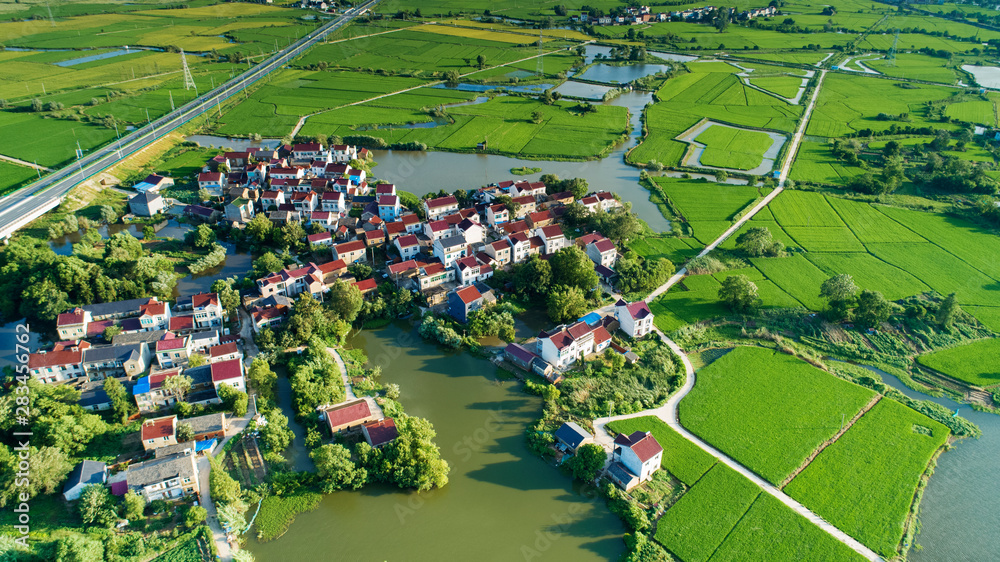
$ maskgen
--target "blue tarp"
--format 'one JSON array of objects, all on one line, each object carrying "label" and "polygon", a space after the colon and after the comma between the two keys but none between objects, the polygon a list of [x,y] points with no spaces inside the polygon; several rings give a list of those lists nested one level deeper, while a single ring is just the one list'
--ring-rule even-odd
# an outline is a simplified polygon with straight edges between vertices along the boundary
[{"label": "blue tarp", "polygon": [[133,388],[133,395],[144,394],[150,392],[150,387],[149,376],[143,377],[137,380],[135,385]]},{"label": "blue tarp", "polygon": [[591,312],[584,316],[578,320],[584,322],[590,326],[593,326],[601,322],[602,318],[601,315],[595,312]]},{"label": "blue tarp", "polygon": [[195,447],[195,452],[200,452],[206,450],[212,450],[215,446],[218,440],[214,438],[209,440],[197,441]]}]

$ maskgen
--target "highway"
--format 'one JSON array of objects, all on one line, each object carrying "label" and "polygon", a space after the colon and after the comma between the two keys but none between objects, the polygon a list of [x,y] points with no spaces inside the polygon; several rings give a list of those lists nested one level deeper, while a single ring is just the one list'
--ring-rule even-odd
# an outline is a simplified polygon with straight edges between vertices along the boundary
[{"label": "highway", "polygon": [[0,200],[0,240],[7,241],[12,234],[60,203],[67,192],[83,181],[112,166],[198,116],[215,109],[220,104],[284,65],[327,36],[369,10],[378,0],[370,0],[345,12],[341,16],[309,33],[263,62],[190,102],[110,144],[95,150],[90,154]]}]

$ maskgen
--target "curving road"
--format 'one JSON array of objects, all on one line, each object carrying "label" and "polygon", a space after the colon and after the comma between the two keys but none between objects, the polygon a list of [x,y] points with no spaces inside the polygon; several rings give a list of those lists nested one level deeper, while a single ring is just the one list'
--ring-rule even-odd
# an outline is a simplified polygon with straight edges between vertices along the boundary
[{"label": "curving road", "polygon": [[66,193],[79,183],[119,162],[126,157],[144,148],[165,134],[218,107],[223,102],[245,90],[249,86],[277,70],[327,36],[369,10],[379,0],[369,0],[363,4],[347,11],[343,15],[311,32],[256,66],[209,92],[113,143],[98,149],[73,163],[12,194],[0,199],[0,239],[6,241],[15,232],[59,204]]}]

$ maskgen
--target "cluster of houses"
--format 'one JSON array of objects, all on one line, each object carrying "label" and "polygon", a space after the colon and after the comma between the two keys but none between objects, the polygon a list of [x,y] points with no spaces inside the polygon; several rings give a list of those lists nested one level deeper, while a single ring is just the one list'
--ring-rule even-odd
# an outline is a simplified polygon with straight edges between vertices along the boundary
[{"label": "cluster of houses", "polygon": [[[620,434],[615,438],[609,465],[606,471],[607,476],[624,490],[629,491],[643,482],[651,480],[654,473],[661,468],[663,448],[650,432],[636,431],[629,435]],[[557,448],[569,453],[575,453],[584,445],[594,443],[594,438],[588,431],[574,422],[570,421],[562,424],[554,434]]]},{"label": "cluster of houses", "polygon": [[605,26],[612,25],[632,25],[670,21],[675,22],[699,22],[714,15],[717,11],[724,12],[728,11],[731,20],[738,21],[745,21],[760,17],[769,17],[777,14],[778,10],[776,6],[770,6],[739,11],[735,8],[708,6],[677,11],[652,13],[649,6],[626,6],[621,14],[613,15],[589,16],[585,14],[580,16],[573,16],[570,20],[588,24]]}]

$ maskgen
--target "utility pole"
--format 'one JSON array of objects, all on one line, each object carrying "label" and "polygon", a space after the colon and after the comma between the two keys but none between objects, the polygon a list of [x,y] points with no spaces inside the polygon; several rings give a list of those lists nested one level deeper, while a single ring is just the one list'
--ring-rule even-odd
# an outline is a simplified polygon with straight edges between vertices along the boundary
[{"label": "utility pole", "polygon": [[38,175],[38,179],[41,179],[41,174],[40,169],[37,164],[37,160],[34,161],[36,171]]},{"label": "utility pole", "polygon": [[175,107],[174,102],[172,98],[172,92],[168,90],[168,94],[170,98],[171,112],[175,111]]},{"label": "utility pole", "polygon": [[122,159],[121,147],[120,136],[116,121],[115,120],[114,126],[115,126],[118,149],[118,151],[117,149],[119,159]]}]

